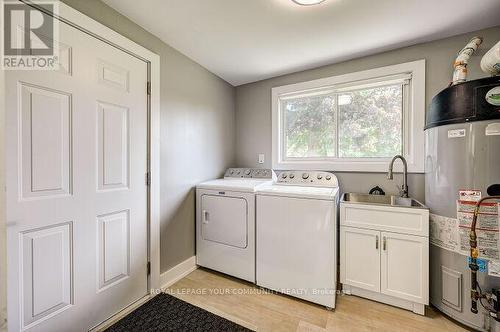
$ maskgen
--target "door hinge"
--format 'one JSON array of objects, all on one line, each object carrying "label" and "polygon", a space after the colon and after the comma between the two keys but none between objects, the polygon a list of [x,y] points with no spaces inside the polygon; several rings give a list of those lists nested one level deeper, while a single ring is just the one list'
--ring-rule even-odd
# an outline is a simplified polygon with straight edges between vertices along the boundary
[{"label": "door hinge", "polygon": [[151,273],[151,263],[149,262],[147,262],[147,275],[150,275]]},{"label": "door hinge", "polygon": [[149,80],[147,83],[147,95],[151,95],[151,83]]},{"label": "door hinge", "polygon": [[149,170],[147,173],[146,171],[146,185],[149,186],[151,185],[151,174]]}]

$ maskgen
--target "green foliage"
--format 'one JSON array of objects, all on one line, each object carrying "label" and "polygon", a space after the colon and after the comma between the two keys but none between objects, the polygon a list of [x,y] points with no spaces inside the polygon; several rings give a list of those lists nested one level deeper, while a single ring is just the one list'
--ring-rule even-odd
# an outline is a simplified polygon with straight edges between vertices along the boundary
[{"label": "green foliage", "polygon": [[328,157],[335,156],[336,118],[334,109],[335,105],[335,98],[331,94],[311,97],[286,100],[284,104],[286,114],[285,118],[287,149],[287,156],[292,157]]},{"label": "green foliage", "polygon": [[402,97],[401,86],[397,85],[355,91],[347,94],[351,97],[352,103],[345,105],[339,105],[339,145],[340,157],[354,158],[358,157],[390,157],[395,155],[401,153],[402,141]]},{"label": "green foliage", "polygon": [[[333,157],[350,158],[389,157],[402,152],[402,90],[400,85],[393,85],[359,90],[338,94],[320,95],[286,100],[283,104],[285,116],[286,147],[287,157]],[[339,122],[338,143],[339,153],[336,153],[337,120]]]}]

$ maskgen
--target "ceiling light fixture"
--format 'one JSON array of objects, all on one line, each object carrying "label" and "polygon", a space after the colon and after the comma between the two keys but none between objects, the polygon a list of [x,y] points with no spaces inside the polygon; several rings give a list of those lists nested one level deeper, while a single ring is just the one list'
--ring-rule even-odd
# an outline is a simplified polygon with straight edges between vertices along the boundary
[{"label": "ceiling light fixture", "polygon": [[294,2],[300,5],[307,6],[312,5],[316,5],[321,3],[325,0],[291,0]]}]

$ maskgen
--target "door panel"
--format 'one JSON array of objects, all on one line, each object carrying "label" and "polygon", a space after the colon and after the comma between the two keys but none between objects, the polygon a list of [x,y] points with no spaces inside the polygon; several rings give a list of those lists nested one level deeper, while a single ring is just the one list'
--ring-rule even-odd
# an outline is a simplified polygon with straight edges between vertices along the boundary
[{"label": "door panel", "polygon": [[380,231],[360,229],[348,227],[341,227],[341,266],[344,266],[341,270],[341,282],[345,284],[365,289],[376,292],[380,291]]},{"label": "door panel", "polygon": [[240,248],[245,248],[248,243],[248,236],[247,232],[248,226],[247,214],[248,205],[246,199],[239,197],[233,197],[209,195],[203,195],[201,204],[202,234],[202,239]]},{"label": "door panel", "polygon": [[115,283],[119,282],[129,276],[130,260],[129,262],[130,252],[130,243],[129,210],[121,211],[101,216],[98,217],[99,231],[98,237],[99,241],[99,291],[104,289]]},{"label": "door panel", "polygon": [[98,324],[147,294],[147,203],[147,139],[148,121],[146,88],[148,75],[146,63],[73,27],[62,23],[58,42],[63,63],[59,71],[6,71],[6,146],[8,249],[8,316],[9,330],[17,331],[29,328],[33,331],[84,331]]},{"label": "door panel", "polygon": [[21,239],[22,247],[21,251],[22,263],[24,298],[23,296],[24,319],[27,325],[46,318],[55,312],[66,309],[73,304],[73,277],[71,267],[71,222],[46,228],[36,229],[21,233]]},{"label": "door panel", "polygon": [[127,188],[129,180],[129,144],[130,140],[129,121],[129,110],[125,107],[98,102],[98,125],[98,139],[99,185],[98,189],[101,190],[123,188]]},{"label": "door panel", "polygon": [[52,90],[46,87],[30,85],[25,83],[19,83],[19,89],[20,99],[19,103],[21,130],[21,137],[20,148],[22,152],[21,166],[22,170],[22,178],[23,198],[70,194],[71,154],[71,97],[66,93]]},{"label": "door panel", "polygon": [[428,272],[428,263],[425,259],[428,252],[428,240],[422,237],[383,232],[381,233],[383,244],[381,256],[381,292],[385,294],[395,296],[412,301],[423,303],[426,301],[425,290],[428,286],[427,276]]},{"label": "door panel", "polygon": [[99,84],[117,89],[123,91],[127,92],[129,89],[129,78],[130,74],[129,71],[116,65],[110,63],[105,61],[106,60],[99,59],[98,64],[98,80]]}]

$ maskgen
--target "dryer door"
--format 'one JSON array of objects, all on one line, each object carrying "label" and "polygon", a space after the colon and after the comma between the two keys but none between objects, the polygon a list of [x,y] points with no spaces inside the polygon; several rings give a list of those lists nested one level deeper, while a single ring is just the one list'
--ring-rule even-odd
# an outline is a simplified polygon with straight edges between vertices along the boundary
[{"label": "dryer door", "polygon": [[246,248],[248,243],[248,222],[247,218],[248,214],[248,205],[246,199],[239,197],[234,197],[211,195],[202,195],[201,200],[201,217],[202,223],[201,227],[203,240],[216,242],[239,248]]}]

